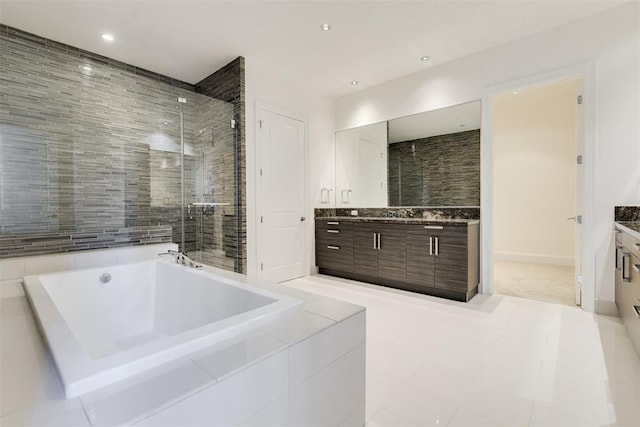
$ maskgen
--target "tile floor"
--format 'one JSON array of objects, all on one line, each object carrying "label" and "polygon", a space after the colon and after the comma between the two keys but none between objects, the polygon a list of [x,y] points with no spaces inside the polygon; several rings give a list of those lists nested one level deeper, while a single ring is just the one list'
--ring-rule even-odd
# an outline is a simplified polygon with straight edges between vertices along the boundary
[{"label": "tile floor", "polygon": [[367,426],[614,426],[640,426],[640,362],[621,322],[616,318],[586,313],[575,307],[512,297],[479,295],[465,304],[319,275],[286,282],[283,286],[302,289],[367,307]]},{"label": "tile floor", "polygon": [[501,295],[506,295],[525,298],[571,306],[575,306],[575,300],[574,267],[528,263],[501,261],[494,261],[494,293]]}]

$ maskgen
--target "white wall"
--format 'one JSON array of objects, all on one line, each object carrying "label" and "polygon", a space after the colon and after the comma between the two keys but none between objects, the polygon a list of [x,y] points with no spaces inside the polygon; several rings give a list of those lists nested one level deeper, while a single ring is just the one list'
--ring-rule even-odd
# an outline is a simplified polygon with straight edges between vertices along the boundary
[{"label": "white wall", "polygon": [[576,203],[577,105],[576,100],[578,85],[576,79],[555,84],[547,85],[497,97],[493,104],[493,129],[494,249],[495,259],[574,266],[575,222],[565,219],[576,215]]},{"label": "white wall", "polygon": [[[309,252],[309,264],[314,265],[312,256],[313,218],[313,207],[320,207],[320,188],[334,188],[334,132],[334,109],[333,100],[317,93],[312,89],[287,79],[282,73],[267,68],[247,57],[245,61],[246,98],[247,190],[247,271],[249,276],[255,276],[257,272],[256,205],[256,159],[255,104],[257,100],[302,114],[307,117],[307,197],[306,246]],[[330,203],[323,206],[334,206],[335,191],[332,190]]]},{"label": "white wall", "polygon": [[[594,265],[595,302],[601,301],[610,304],[614,299],[612,225],[614,205],[640,205],[640,36],[640,4],[634,2],[598,15],[473,55],[339,99],[336,103],[336,129],[345,129],[482,98],[496,92],[499,85],[582,63],[592,64],[595,72],[595,99],[584,99],[594,107],[595,127],[594,131],[593,188],[594,209],[592,218],[584,218],[594,224],[590,238],[596,255],[584,268]],[[585,295],[585,307],[593,306],[593,297]],[[483,107],[483,117],[489,113]]]}]

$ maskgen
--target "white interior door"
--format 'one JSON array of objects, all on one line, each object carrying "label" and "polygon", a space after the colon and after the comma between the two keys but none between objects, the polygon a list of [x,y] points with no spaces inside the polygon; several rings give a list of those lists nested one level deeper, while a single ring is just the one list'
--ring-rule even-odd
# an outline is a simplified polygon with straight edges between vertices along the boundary
[{"label": "white interior door", "polygon": [[305,235],[304,231],[305,191],[305,126],[304,122],[267,110],[260,110],[258,116],[260,125],[258,131],[259,172],[258,177],[259,183],[258,187],[260,204],[258,210],[260,216],[258,250],[260,261],[259,275],[266,279],[280,282],[304,276],[305,271]]}]

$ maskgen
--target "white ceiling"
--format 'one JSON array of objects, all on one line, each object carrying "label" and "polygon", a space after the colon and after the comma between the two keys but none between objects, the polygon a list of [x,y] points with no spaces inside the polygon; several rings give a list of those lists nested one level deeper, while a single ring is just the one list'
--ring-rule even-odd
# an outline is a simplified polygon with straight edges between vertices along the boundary
[{"label": "white ceiling", "polygon": [[[0,0],[0,22],[48,38],[94,52],[194,84],[240,55],[314,88],[329,96],[340,96],[467,55],[606,10],[627,2],[611,0],[528,1],[520,0],[498,1],[479,0],[419,1],[285,1],[137,0]],[[112,32],[116,39],[112,44],[105,43],[99,36],[104,32]],[[321,23],[329,23],[333,30],[323,33],[319,28]],[[432,57],[427,63],[419,60],[424,54]],[[351,80],[358,80],[360,84],[352,87]]]},{"label": "white ceiling", "polygon": [[445,135],[460,132],[479,129],[481,128],[481,101],[477,101],[425,112],[388,121],[388,143],[394,143],[424,138],[439,135]]}]

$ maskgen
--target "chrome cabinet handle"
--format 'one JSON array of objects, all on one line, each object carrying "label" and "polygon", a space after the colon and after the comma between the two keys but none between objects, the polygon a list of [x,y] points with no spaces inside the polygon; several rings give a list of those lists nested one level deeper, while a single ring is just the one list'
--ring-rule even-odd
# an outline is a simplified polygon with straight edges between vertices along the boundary
[{"label": "chrome cabinet handle", "polygon": [[337,233],[341,232],[338,230],[334,230],[330,229],[326,231],[329,233]]},{"label": "chrome cabinet handle", "polygon": [[619,254],[622,249],[622,246],[616,246],[615,249],[615,267],[618,271],[620,268],[620,258]]},{"label": "chrome cabinet handle", "polygon": [[377,233],[377,242],[378,250],[382,249],[381,248],[381,233]]},{"label": "chrome cabinet handle", "polygon": [[423,227],[426,229],[436,229],[441,230],[445,227],[442,226],[432,225],[427,225]]},{"label": "chrome cabinet handle", "polygon": [[622,280],[625,282],[630,282],[631,280],[629,267],[630,253],[626,252],[624,252],[622,258]]},{"label": "chrome cabinet handle", "polygon": [[429,255],[433,255],[433,237],[429,237]]},{"label": "chrome cabinet handle", "polygon": [[373,249],[377,249],[377,242],[376,233],[373,233]]},{"label": "chrome cabinet handle", "polygon": [[327,248],[333,250],[339,250],[340,248],[341,247],[337,246],[328,245]]},{"label": "chrome cabinet handle", "polygon": [[439,237],[435,237],[435,255],[438,256],[439,256]]},{"label": "chrome cabinet handle", "polygon": [[335,221],[329,221],[328,220],[327,225],[339,225],[339,222]]}]

